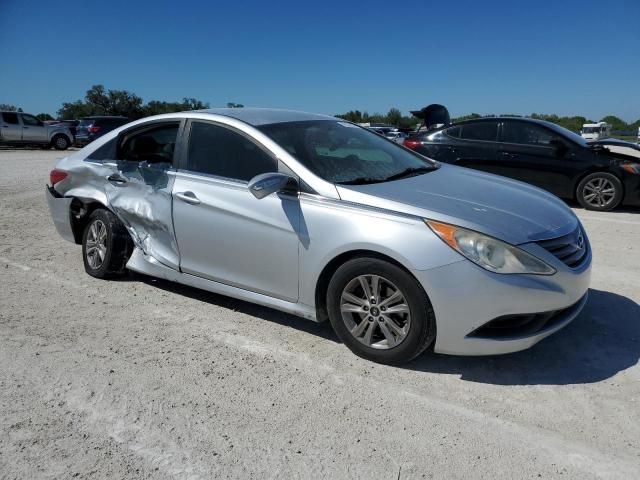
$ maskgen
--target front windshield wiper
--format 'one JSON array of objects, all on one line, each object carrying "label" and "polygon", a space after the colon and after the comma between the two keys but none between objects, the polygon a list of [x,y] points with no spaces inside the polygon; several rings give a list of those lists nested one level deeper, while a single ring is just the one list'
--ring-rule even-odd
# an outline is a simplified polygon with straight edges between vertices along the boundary
[{"label": "front windshield wiper", "polygon": [[368,177],[357,177],[357,178],[349,180],[339,182],[335,182],[342,185],[362,185],[366,184],[379,183],[387,180],[385,179],[374,178]]},{"label": "front windshield wiper", "polygon": [[431,171],[436,169],[436,166],[423,166],[419,167],[409,167],[402,171],[388,177],[383,180],[388,181],[409,177],[417,175]]}]

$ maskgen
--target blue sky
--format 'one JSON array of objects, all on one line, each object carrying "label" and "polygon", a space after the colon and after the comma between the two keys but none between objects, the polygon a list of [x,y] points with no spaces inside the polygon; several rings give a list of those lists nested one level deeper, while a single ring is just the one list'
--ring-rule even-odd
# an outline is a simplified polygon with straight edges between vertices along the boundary
[{"label": "blue sky", "polygon": [[146,99],[177,100],[188,95],[220,107],[230,100],[248,105],[290,108],[331,114],[356,109],[382,113],[395,106],[406,112],[430,103],[445,103],[453,116],[469,113],[557,113],[563,115],[583,114],[596,120],[609,113],[630,121],[640,118],[640,0],[578,1],[419,1],[277,1],[253,2],[181,1],[44,1],[0,0],[0,103],[15,104],[32,113],[55,113],[63,101],[79,99],[92,84],[104,84],[106,88],[130,90]]}]

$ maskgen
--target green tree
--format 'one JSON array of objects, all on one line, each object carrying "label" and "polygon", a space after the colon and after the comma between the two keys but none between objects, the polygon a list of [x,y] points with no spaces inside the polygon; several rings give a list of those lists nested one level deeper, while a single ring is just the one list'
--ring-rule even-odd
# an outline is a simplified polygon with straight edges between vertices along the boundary
[{"label": "green tree", "polygon": [[95,115],[118,115],[125,116],[131,119],[135,119],[151,115],[209,108],[209,104],[193,98],[183,98],[182,102],[171,102],[152,100],[144,105],[142,98],[126,90],[106,90],[103,85],[94,85],[86,92],[84,100],[63,103],[58,113],[59,118],[66,119],[75,119]]},{"label": "green tree", "polygon": [[232,102],[228,102],[227,104],[227,108],[242,108],[245,106],[242,104]]},{"label": "green tree", "polygon": [[402,113],[399,109],[395,108],[391,108],[388,112],[386,116],[385,123],[392,125],[398,126],[401,122],[402,118]]},{"label": "green tree", "polygon": [[20,112],[24,111],[22,109],[10,104],[0,104],[0,111],[15,111]]},{"label": "green tree", "polygon": [[35,116],[40,120],[43,121],[55,120],[54,119],[50,114],[46,113],[40,113]]},{"label": "green tree", "polygon": [[611,125],[611,129],[617,131],[625,131],[629,129],[629,125],[623,120],[617,117],[612,115],[607,115],[599,121],[605,122]]}]

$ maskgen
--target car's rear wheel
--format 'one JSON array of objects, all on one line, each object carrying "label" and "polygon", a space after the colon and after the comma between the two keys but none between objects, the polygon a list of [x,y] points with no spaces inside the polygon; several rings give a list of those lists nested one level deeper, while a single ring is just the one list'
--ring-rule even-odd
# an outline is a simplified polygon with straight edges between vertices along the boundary
[{"label": "car's rear wheel", "polygon": [[623,194],[623,187],[621,181],[614,175],[604,172],[596,172],[585,177],[578,185],[576,193],[576,197],[581,206],[586,209],[600,211],[608,211],[617,207],[622,200]]},{"label": "car's rear wheel", "polygon": [[94,277],[103,279],[120,277],[126,274],[126,264],[131,254],[133,245],[130,236],[126,229],[113,213],[104,209],[97,209],[91,215],[84,230],[82,246],[82,250],[85,269],[88,274]]},{"label": "car's rear wheel", "polygon": [[397,364],[407,362],[423,352],[433,342],[436,332],[435,318],[429,299],[419,283],[408,273],[392,263],[375,258],[360,257],[351,260],[340,266],[333,276],[328,287],[327,304],[331,323],[338,337],[357,355],[376,362],[388,364]]},{"label": "car's rear wheel", "polygon": [[52,139],[51,144],[56,150],[66,150],[70,145],[70,141],[65,135],[59,134],[55,135]]}]

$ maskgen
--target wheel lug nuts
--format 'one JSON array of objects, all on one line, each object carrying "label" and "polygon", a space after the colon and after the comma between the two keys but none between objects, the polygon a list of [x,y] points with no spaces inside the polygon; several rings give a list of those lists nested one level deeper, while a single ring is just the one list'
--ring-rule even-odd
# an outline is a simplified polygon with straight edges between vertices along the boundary
[{"label": "wheel lug nuts", "polygon": [[369,307],[368,306],[364,306],[363,309],[364,311],[368,311],[369,309]]},{"label": "wheel lug nuts", "polygon": [[373,322],[373,317],[368,317],[368,321],[371,322]]},{"label": "wheel lug nuts", "polygon": [[375,305],[376,304],[376,300],[375,299],[371,299],[371,303]]},{"label": "wheel lug nuts", "polygon": [[381,311],[386,311],[386,307],[382,306],[381,308],[380,306]]}]

